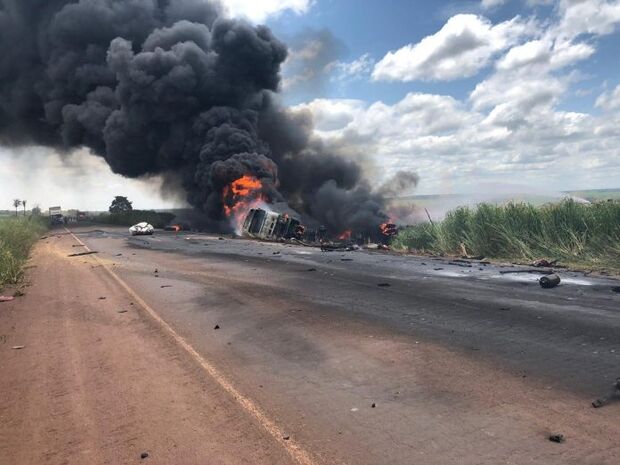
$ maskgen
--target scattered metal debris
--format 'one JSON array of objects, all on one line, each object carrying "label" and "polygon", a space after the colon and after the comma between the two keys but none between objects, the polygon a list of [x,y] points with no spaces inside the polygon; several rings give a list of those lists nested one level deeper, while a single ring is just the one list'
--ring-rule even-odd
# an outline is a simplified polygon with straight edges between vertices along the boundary
[{"label": "scattered metal debris", "polygon": [[517,269],[515,270],[500,270],[499,273],[502,274],[507,274],[526,273],[533,273],[550,275],[554,272],[551,270],[528,269]]},{"label": "scattered metal debris", "polygon": [[591,403],[594,408],[599,408],[603,406],[607,403],[613,398],[620,398],[620,378],[617,378],[614,383],[612,387],[612,392],[607,396],[597,399]]},{"label": "scattered metal debris", "polygon": [[538,267],[551,267],[555,265],[558,261],[557,259],[552,261],[549,261],[545,259],[541,259],[534,261],[531,266]]},{"label": "scattered metal debris", "polygon": [[89,252],[84,252],[72,254],[69,254],[68,257],[76,257],[90,255],[100,253],[97,251],[87,251]]},{"label": "scattered metal debris", "polygon": [[559,276],[557,274],[553,274],[548,276],[544,276],[539,279],[539,283],[542,288],[547,289],[553,288],[560,284],[561,280]]},{"label": "scattered metal debris", "polygon": [[470,263],[463,260],[454,260],[454,261],[447,263],[450,265],[457,266],[461,267],[472,268],[472,266]]},{"label": "scattered metal debris", "polygon": [[557,443],[561,443],[565,442],[565,438],[563,434],[553,434],[548,437],[549,441]]}]

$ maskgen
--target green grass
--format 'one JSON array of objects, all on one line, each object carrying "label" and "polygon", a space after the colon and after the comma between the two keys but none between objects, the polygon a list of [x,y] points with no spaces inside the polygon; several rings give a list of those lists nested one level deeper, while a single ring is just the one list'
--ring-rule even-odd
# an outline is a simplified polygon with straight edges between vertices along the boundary
[{"label": "green grass", "polygon": [[591,204],[579,203],[572,200],[538,206],[524,203],[509,203],[504,205],[480,204],[476,208],[462,207],[448,213],[443,221],[433,224],[420,224],[403,229],[393,242],[395,248],[449,255],[461,255],[464,247],[468,255],[480,255],[490,258],[516,260],[526,262],[541,258],[557,259],[566,264],[618,270],[620,266],[620,201],[595,202]]},{"label": "green grass", "polygon": [[33,245],[47,228],[47,219],[40,217],[14,217],[0,219],[0,286],[7,284],[15,284],[21,279],[23,265],[27,259]]}]

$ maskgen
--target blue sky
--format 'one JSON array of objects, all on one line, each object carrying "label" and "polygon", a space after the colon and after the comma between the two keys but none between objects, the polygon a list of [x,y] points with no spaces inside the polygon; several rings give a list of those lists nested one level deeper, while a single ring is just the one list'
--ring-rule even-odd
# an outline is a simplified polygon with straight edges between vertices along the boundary
[{"label": "blue sky", "polygon": [[620,20],[620,0],[491,0],[448,2],[428,1],[280,0],[280,9],[260,18],[290,46],[291,53],[283,72],[283,100],[297,110],[312,112],[316,125],[316,134],[337,151],[363,159],[370,167],[371,178],[384,179],[400,168],[419,172],[421,179],[419,193],[475,192],[484,190],[551,191],[585,188],[620,187],[620,133],[616,128],[620,119],[620,62],[617,58]]}]

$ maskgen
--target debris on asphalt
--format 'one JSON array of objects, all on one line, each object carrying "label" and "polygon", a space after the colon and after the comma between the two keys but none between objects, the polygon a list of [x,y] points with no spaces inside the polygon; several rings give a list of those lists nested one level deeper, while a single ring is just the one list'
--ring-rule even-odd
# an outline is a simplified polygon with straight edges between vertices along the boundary
[{"label": "debris on asphalt", "polygon": [[549,441],[557,443],[561,443],[565,442],[565,438],[563,434],[553,434],[548,437]]},{"label": "debris on asphalt", "polygon": [[120,314],[121,314],[129,312],[126,310],[120,310],[116,312]]},{"label": "debris on asphalt", "polygon": [[555,265],[558,261],[557,259],[552,261],[549,261],[545,259],[541,259],[534,261],[531,266],[538,267],[551,267]]},{"label": "debris on asphalt", "polygon": [[124,255],[121,253],[119,253],[114,256],[118,257]]},{"label": "debris on asphalt", "polygon": [[505,274],[526,273],[532,273],[545,274],[549,275],[553,274],[553,271],[551,270],[528,269],[517,269],[515,270],[500,270],[499,273],[501,274]]},{"label": "debris on asphalt", "polygon": [[317,271],[317,269],[315,268],[310,268],[305,271],[312,272]]},{"label": "debris on asphalt", "polygon": [[149,457],[149,453],[147,452],[142,452],[140,456],[141,459],[145,459]]},{"label": "debris on asphalt", "polygon": [[620,398],[620,378],[617,378],[614,383],[612,387],[612,392],[607,396],[597,399],[591,403],[594,408],[599,408],[603,406],[611,400],[611,398]]},{"label": "debris on asphalt", "polygon": [[282,253],[280,251],[277,251],[273,252],[273,255],[279,255]]},{"label": "debris on asphalt", "polygon": [[389,287],[392,285],[388,283],[378,283],[377,286],[380,287]]},{"label": "debris on asphalt", "polygon": [[450,265],[463,267],[472,268],[472,266],[470,263],[463,260],[457,261],[456,260],[448,263]]},{"label": "debris on asphalt", "polygon": [[444,269],[445,268],[437,267],[439,268],[434,268],[434,271],[439,271]]},{"label": "debris on asphalt", "polygon": [[611,288],[612,292],[619,293],[620,293],[620,286],[615,286]]},{"label": "debris on asphalt", "polygon": [[553,288],[560,284],[561,280],[559,276],[555,274],[547,276],[544,276],[539,279],[539,283],[542,288],[547,289]]},{"label": "debris on asphalt", "polygon": [[25,348],[25,346],[23,345],[19,345],[17,346],[13,346],[12,349],[15,350],[21,350]]},{"label": "debris on asphalt", "polygon": [[376,404],[374,403],[372,403],[371,408],[376,408]]},{"label": "debris on asphalt", "polygon": [[225,240],[223,237],[218,237],[218,240],[222,241]]},{"label": "debris on asphalt", "polygon": [[87,251],[89,252],[84,252],[72,254],[69,254],[68,257],[76,257],[90,255],[100,253],[96,251]]},{"label": "debris on asphalt", "polygon": [[170,288],[174,286],[171,285],[164,285],[160,286],[160,288]]},{"label": "debris on asphalt", "polygon": [[13,296],[0,296],[0,302],[7,302],[12,301],[16,298]]},{"label": "debris on asphalt", "polygon": [[342,258],[339,260],[344,261],[353,261],[353,259],[351,258]]},{"label": "debris on asphalt", "polygon": [[214,330],[219,330],[220,328],[219,324],[216,324],[214,328]]},{"label": "debris on asphalt", "polygon": [[106,297],[104,296],[102,296],[97,299],[101,300],[106,300]]}]

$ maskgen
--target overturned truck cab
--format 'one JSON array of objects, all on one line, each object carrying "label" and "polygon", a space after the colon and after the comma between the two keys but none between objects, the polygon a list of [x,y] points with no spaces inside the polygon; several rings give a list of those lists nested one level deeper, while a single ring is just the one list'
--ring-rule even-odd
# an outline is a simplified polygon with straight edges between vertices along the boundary
[{"label": "overturned truck cab", "polygon": [[249,210],[242,227],[242,234],[246,236],[267,240],[288,239],[298,237],[303,234],[304,229],[299,220],[292,218],[288,215],[266,210],[259,208]]}]

